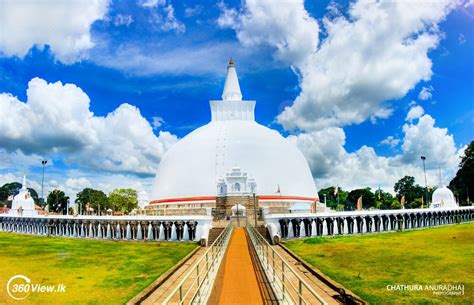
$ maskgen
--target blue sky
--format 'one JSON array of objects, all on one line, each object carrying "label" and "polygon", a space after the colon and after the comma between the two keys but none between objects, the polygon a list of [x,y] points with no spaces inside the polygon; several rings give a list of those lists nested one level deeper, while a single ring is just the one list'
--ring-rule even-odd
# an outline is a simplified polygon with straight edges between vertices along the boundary
[{"label": "blue sky", "polygon": [[[343,188],[380,185],[388,190],[405,174],[414,175],[418,180],[420,173],[419,154],[428,155],[428,168],[431,173],[430,184],[437,184],[435,171],[442,167],[446,182],[453,176],[463,147],[474,139],[474,5],[468,2],[442,3],[438,5],[415,2],[414,7],[401,3],[381,5],[376,3],[320,1],[305,3],[243,1],[191,2],[142,0],[95,3],[84,1],[56,5],[45,0],[40,4],[4,1],[0,8],[0,84],[0,112],[5,119],[0,125],[0,182],[5,183],[27,173],[33,185],[38,187],[41,177],[40,158],[51,160],[47,169],[47,190],[60,186],[72,194],[86,185],[110,191],[114,187],[131,186],[149,191],[160,159],[168,147],[194,129],[210,121],[209,100],[221,98],[228,57],[234,57],[244,98],[257,101],[256,118],[258,122],[279,131],[300,147],[308,160],[318,187],[326,187],[341,182]],[[20,109],[24,103],[43,115],[27,114]],[[137,161],[122,165],[120,159],[134,157]],[[124,141],[129,141],[121,153],[114,154]],[[128,128],[136,130],[119,136],[120,132]],[[60,118],[65,111],[70,125]],[[116,119],[105,120],[114,113]],[[54,118],[46,115],[58,112]],[[65,85],[74,84],[75,90]]]}]

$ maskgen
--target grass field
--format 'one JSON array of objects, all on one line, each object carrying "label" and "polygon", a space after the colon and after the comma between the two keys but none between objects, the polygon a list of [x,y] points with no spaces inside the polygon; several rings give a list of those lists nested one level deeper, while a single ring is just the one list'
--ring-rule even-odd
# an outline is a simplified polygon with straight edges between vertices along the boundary
[{"label": "grass field", "polygon": [[[417,230],[358,236],[348,236],[329,238],[311,238],[284,243],[289,249],[333,279],[368,301],[373,304],[474,304],[474,223],[463,224]],[[425,285],[464,285],[464,295],[434,295],[432,290],[426,290]],[[392,290],[387,289],[387,285],[398,285],[422,285],[422,290]]]},{"label": "grass field", "polygon": [[[125,303],[198,246],[194,243],[124,242],[104,241],[39,237],[0,232],[0,304],[121,304]],[[6,284],[11,277],[18,274],[25,275],[35,284],[63,284],[67,287],[64,293],[32,293],[23,301],[15,301],[8,296],[6,289]]]}]

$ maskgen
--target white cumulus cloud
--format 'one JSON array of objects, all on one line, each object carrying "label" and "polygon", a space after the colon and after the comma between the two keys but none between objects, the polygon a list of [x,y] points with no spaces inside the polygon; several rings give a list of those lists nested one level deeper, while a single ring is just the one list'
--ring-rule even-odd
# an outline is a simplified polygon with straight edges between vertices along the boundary
[{"label": "white cumulus cloud", "polygon": [[386,118],[388,113],[386,101],[401,98],[421,80],[430,80],[432,73],[432,63],[428,56],[428,52],[437,46],[442,36],[435,25],[445,18],[451,7],[449,3],[441,1],[432,3],[400,1],[380,2],[358,1],[350,6],[349,14],[350,18],[338,17],[333,20],[325,19],[323,23],[328,34],[317,51],[309,55],[302,65],[297,65],[301,75],[301,92],[292,106],[286,108],[278,117],[278,121],[287,129],[297,128],[307,130],[334,125],[338,126],[362,122],[369,118]]},{"label": "white cumulus cloud", "polygon": [[401,159],[405,163],[409,163],[418,161],[422,155],[425,156],[432,166],[436,168],[441,167],[442,169],[447,167],[451,169],[455,169],[459,163],[458,154],[459,154],[454,142],[453,136],[449,134],[447,128],[440,128],[435,126],[435,119],[429,115],[425,114],[419,118],[417,123],[408,123],[403,126],[403,131],[405,135],[403,141],[402,146],[403,155]]},{"label": "white cumulus cloud", "polygon": [[378,188],[379,184],[384,190],[392,192],[394,183],[406,175],[414,176],[418,183],[423,184],[423,170],[420,157],[425,155],[427,168],[428,184],[432,186],[438,184],[438,167],[442,170],[444,182],[449,182],[454,176],[457,170],[461,155],[465,148],[457,149],[452,136],[448,133],[446,129],[435,126],[435,120],[429,115],[425,114],[415,123],[406,123],[403,128],[404,135],[402,141],[391,136],[384,140],[389,145],[401,143],[401,153],[391,157],[378,156],[373,148],[365,145],[353,152],[348,152],[345,148],[345,133],[341,127],[330,127],[319,130],[287,137],[303,152],[308,161],[317,185],[320,188],[338,185],[346,189],[366,187]]},{"label": "white cumulus cloud", "polygon": [[160,28],[164,31],[174,31],[178,33],[182,33],[185,32],[185,25],[175,17],[175,14],[174,7],[170,4],[165,7],[164,8],[164,12],[163,16],[157,15],[154,16],[156,17],[160,17],[155,20],[160,24]]},{"label": "white cumulus cloud", "polygon": [[395,147],[400,143],[400,139],[396,138],[393,136],[389,136],[380,142],[381,145],[387,145],[393,148],[394,147]]},{"label": "white cumulus cloud", "polygon": [[406,119],[406,121],[411,122],[414,120],[419,118],[424,114],[424,110],[421,106],[417,105],[411,108],[407,114]]},{"label": "white cumulus cloud", "polygon": [[152,8],[156,7],[160,5],[163,5],[167,2],[164,0],[140,0],[136,3],[141,6],[147,8]]},{"label": "white cumulus cloud", "polygon": [[51,51],[57,59],[65,63],[70,63],[85,57],[86,51],[94,46],[90,33],[91,25],[97,20],[103,19],[107,11],[109,0],[54,1],[44,0],[40,1],[28,0],[24,1],[10,0],[2,0],[0,4],[0,51],[7,56],[16,56],[23,57],[32,47],[36,46],[41,49],[46,45],[50,46]]},{"label": "white cumulus cloud", "polygon": [[227,25],[232,27],[236,30],[239,41],[246,46],[250,46],[269,45],[275,48],[277,58],[293,65],[300,66],[310,54],[312,54],[317,49],[319,27],[317,21],[308,14],[304,7],[303,1],[292,1],[279,3],[278,5],[270,1],[249,0],[245,2],[245,7],[242,14],[237,18],[235,10],[231,9],[225,8],[218,20],[228,20]]},{"label": "white cumulus cloud", "polygon": [[141,0],[137,3],[142,7],[151,11],[151,16],[150,20],[152,24],[152,28],[158,29],[165,32],[171,31],[175,31],[177,33],[183,33],[185,30],[185,25],[175,17],[175,9],[171,3],[164,0]]},{"label": "white cumulus cloud", "polygon": [[112,112],[103,117],[94,115],[89,108],[90,101],[88,96],[79,88],[73,84],[49,83],[39,78],[34,78],[28,83],[27,102],[22,102],[10,94],[4,93],[0,94],[0,116],[6,119],[0,120],[0,140],[2,147],[11,152],[18,151],[27,154],[39,154],[48,155],[66,153],[65,161],[89,168],[143,175],[153,175],[160,160],[167,148],[177,141],[176,136],[164,131],[160,131],[158,137],[153,132],[153,128],[136,107],[126,103],[122,104]]},{"label": "white cumulus cloud", "polygon": [[217,20],[217,25],[222,28],[235,28],[238,24],[238,15],[239,17],[238,11],[234,8],[229,8],[223,1],[219,1],[217,5],[221,12]]},{"label": "white cumulus cloud", "polygon": [[428,100],[432,98],[432,94],[433,88],[432,86],[427,86],[429,87],[422,87],[421,91],[419,93],[418,98],[421,100]]},{"label": "white cumulus cloud", "polygon": [[428,56],[428,52],[437,46],[442,36],[437,26],[446,16],[454,6],[448,1],[425,2],[395,1],[357,1],[350,5],[346,17],[331,8],[329,17],[323,18],[321,26],[324,32],[323,39],[319,42],[320,27],[315,19],[311,17],[305,9],[303,1],[292,1],[277,5],[268,1],[249,0],[245,2],[238,19],[238,23],[233,26],[241,43],[246,46],[268,45],[275,48],[276,57],[289,63],[299,75],[301,92],[292,105],[285,108],[276,120],[287,129],[311,130],[331,126],[340,126],[362,122],[369,118],[374,122],[379,118],[387,118],[392,112],[391,107],[386,101],[401,98],[421,80],[430,80],[432,73],[432,62]]}]

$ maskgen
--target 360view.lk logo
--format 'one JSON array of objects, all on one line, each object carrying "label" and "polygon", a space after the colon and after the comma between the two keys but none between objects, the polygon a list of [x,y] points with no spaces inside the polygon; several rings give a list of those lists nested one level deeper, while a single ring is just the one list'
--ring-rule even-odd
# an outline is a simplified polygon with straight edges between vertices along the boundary
[{"label": "360view.lk logo", "polygon": [[14,275],[7,283],[6,289],[8,294],[11,298],[17,300],[21,300],[25,299],[33,293],[64,293],[66,290],[66,285],[62,284],[45,285],[43,284],[33,283],[31,279],[23,275]]}]

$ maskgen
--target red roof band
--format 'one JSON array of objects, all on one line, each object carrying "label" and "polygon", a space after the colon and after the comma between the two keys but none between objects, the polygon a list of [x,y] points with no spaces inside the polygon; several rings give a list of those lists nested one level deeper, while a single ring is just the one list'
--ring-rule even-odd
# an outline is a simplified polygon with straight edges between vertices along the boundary
[{"label": "red roof band", "polygon": [[[205,201],[214,201],[218,198],[215,196],[204,196],[200,197],[193,197],[179,198],[175,198],[156,200],[151,201],[150,204],[158,204],[171,203],[182,202]],[[319,198],[292,196],[265,195],[260,195],[262,196],[258,196],[259,200],[294,200],[319,202]]]}]

